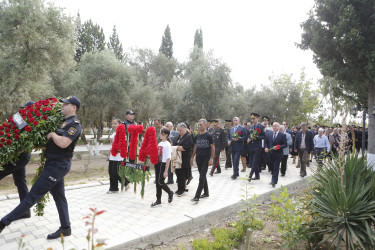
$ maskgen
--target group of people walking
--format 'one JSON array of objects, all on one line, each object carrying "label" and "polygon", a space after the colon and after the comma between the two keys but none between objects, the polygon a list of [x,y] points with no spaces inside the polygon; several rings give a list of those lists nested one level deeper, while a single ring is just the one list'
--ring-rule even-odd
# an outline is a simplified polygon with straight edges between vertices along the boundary
[{"label": "group of people walking", "polygon": [[[189,124],[185,122],[179,123],[175,131],[172,122],[168,122],[163,125],[161,120],[156,118],[153,122],[158,142],[158,163],[154,165],[156,190],[156,201],[152,203],[150,207],[155,207],[161,204],[162,191],[166,191],[169,204],[173,201],[174,195],[182,196],[188,191],[187,187],[193,178],[191,168],[196,163],[199,174],[199,183],[192,201],[196,203],[201,199],[209,197],[209,189],[207,179],[207,171],[211,176],[221,173],[220,156],[225,155],[225,169],[233,168],[232,180],[236,180],[241,172],[246,172],[246,168],[251,168],[248,177],[249,182],[260,180],[260,173],[268,167],[268,171],[272,175],[270,184],[275,187],[278,182],[278,178],[286,175],[288,156],[292,156],[293,162],[300,171],[300,177],[306,177],[306,170],[314,155],[319,167],[323,162],[325,157],[331,157],[339,152],[341,144],[348,151],[362,150],[359,143],[361,136],[354,126],[349,126],[348,130],[344,131],[340,128],[320,127],[316,126],[312,129],[305,123],[295,126],[290,131],[286,122],[280,123],[274,122],[271,126],[269,116],[263,116],[261,122],[259,113],[250,113],[251,123],[241,123],[239,118],[235,117],[231,120],[225,120],[225,127],[221,126],[219,120],[212,120],[200,119],[196,125],[198,131],[192,131]],[[56,232],[48,235],[47,239],[55,239],[63,235],[68,237],[71,233],[67,201],[65,197],[64,176],[69,172],[74,149],[82,130],[81,126],[75,114],[80,107],[80,102],[74,95],[60,100],[63,104],[62,113],[65,119],[56,131],[48,134],[49,143],[46,147],[45,153],[46,161],[44,171],[29,192],[25,179],[25,167],[30,159],[30,154],[26,153],[21,154],[18,162],[11,164],[11,171],[0,172],[0,179],[12,173],[19,192],[21,202],[17,207],[0,220],[0,232],[14,220],[31,217],[30,208],[45,194],[49,191],[54,198],[59,215],[61,226]],[[119,192],[118,186],[121,181],[119,174],[120,162],[127,160],[117,155],[108,154],[109,164],[108,168],[110,183],[108,194]],[[177,180],[177,189],[174,193],[167,184],[174,184],[173,173],[171,169],[172,152],[178,152],[181,157],[180,167],[174,170]],[[130,125],[136,124],[133,111],[127,110],[125,114],[126,118],[124,122],[118,119],[111,121],[114,132],[120,124],[124,124],[126,131]],[[130,180],[125,178],[125,190],[129,189]],[[115,131],[110,137],[112,144],[115,137]],[[130,133],[126,136],[130,142]],[[28,102],[24,107],[34,103]],[[243,165],[240,171],[240,160]]]}]

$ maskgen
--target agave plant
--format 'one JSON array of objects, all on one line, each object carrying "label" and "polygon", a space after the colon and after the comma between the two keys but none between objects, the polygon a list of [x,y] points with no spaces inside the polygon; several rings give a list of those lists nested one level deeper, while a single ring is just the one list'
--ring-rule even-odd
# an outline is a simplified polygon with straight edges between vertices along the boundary
[{"label": "agave plant", "polygon": [[358,154],[348,154],[346,156],[334,159],[331,163],[328,163],[315,173],[314,178],[315,187],[313,188],[312,197],[311,208],[315,218],[312,222],[312,225],[320,225],[314,228],[315,233],[323,234],[325,236],[319,244],[329,243],[339,249],[344,243],[347,249],[353,249],[357,248],[368,249],[373,249],[375,246],[375,234],[374,230],[375,220],[375,174],[367,164],[365,157],[358,158]]}]

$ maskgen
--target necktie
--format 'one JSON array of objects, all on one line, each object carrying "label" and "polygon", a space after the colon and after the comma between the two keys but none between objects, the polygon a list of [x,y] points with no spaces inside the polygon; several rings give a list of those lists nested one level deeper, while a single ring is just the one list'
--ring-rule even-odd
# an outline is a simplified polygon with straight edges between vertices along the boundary
[{"label": "necktie", "polygon": [[273,142],[275,140],[276,136],[276,131],[273,136]]}]

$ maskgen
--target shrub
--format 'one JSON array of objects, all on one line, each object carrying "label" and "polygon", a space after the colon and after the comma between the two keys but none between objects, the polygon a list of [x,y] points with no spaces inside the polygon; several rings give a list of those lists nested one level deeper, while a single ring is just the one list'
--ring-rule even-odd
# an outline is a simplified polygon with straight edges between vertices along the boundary
[{"label": "shrub", "polygon": [[357,154],[349,154],[336,159],[322,167],[320,171],[317,171],[313,177],[316,184],[312,192],[311,210],[315,218],[312,222],[313,228],[313,232],[324,234],[325,238],[319,244],[329,241],[331,246],[334,245],[339,249],[344,242],[346,249],[354,249],[359,247],[363,249],[370,249],[375,247],[375,235],[374,231],[375,215],[375,202],[374,198],[375,188],[375,173],[367,165],[366,158],[359,158]]},{"label": "shrub", "polygon": [[282,188],[279,196],[272,195],[272,200],[276,202],[276,204],[272,204],[270,210],[271,216],[279,218],[278,231],[284,241],[282,247],[295,248],[304,240],[308,240],[306,229],[308,223],[309,217],[308,212],[302,201],[291,198],[286,187]]}]

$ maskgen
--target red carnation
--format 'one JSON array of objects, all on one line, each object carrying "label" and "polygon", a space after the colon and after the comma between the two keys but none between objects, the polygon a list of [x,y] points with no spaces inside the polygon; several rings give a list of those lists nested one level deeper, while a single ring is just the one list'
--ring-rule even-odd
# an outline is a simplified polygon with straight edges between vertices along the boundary
[{"label": "red carnation", "polygon": [[9,133],[10,131],[9,127],[8,129],[5,130],[6,133]]},{"label": "red carnation", "polygon": [[20,136],[17,134],[14,136],[15,140],[19,140]]},{"label": "red carnation", "polygon": [[37,126],[38,125],[38,121],[34,121],[33,124],[35,126]]},{"label": "red carnation", "polygon": [[261,131],[259,128],[256,128],[256,130],[260,135]]},{"label": "red carnation", "polygon": [[32,131],[32,128],[30,126],[26,126],[25,129],[25,131],[30,132]]},{"label": "red carnation", "polygon": [[29,119],[33,118],[33,116],[31,112],[30,111],[27,115]]},{"label": "red carnation", "polygon": [[130,139],[129,152],[129,159],[134,160],[135,160],[137,151],[138,139],[138,135],[143,132],[144,129],[142,125],[130,125],[128,129],[128,131],[131,135]]},{"label": "red carnation", "polygon": [[16,134],[19,134],[19,130],[17,129],[16,128],[13,132]]},{"label": "red carnation", "polygon": [[0,140],[1,142],[5,142],[5,138],[1,138]]},{"label": "red carnation", "polygon": [[158,152],[156,136],[156,131],[154,127],[148,127],[145,133],[143,142],[140,150],[138,159],[143,162],[145,161],[147,156],[150,156],[150,159],[151,163],[156,164],[158,163]]},{"label": "red carnation", "polygon": [[125,125],[123,124],[122,124],[117,127],[115,138],[113,143],[112,144],[111,154],[114,156],[116,156],[118,152],[119,151],[120,151],[120,155],[122,158],[126,158],[127,156],[127,145],[125,129]]},{"label": "red carnation", "polygon": [[35,120],[32,116],[29,120],[29,122],[34,122]]},{"label": "red carnation", "polygon": [[11,135],[10,133],[6,133],[8,134],[6,135],[8,138],[12,136]]},{"label": "red carnation", "polygon": [[51,108],[47,108],[47,111],[51,111],[53,109]]},{"label": "red carnation", "polygon": [[13,121],[13,117],[11,115],[8,119],[9,122],[12,122]]},{"label": "red carnation", "polygon": [[41,105],[39,104],[40,105],[36,105],[35,110],[40,110],[41,109]]},{"label": "red carnation", "polygon": [[12,141],[9,139],[6,141],[7,146],[8,145],[10,145]]},{"label": "red carnation", "polygon": [[13,124],[12,129],[16,129],[17,127],[18,126],[14,125]]},{"label": "red carnation", "polygon": [[3,130],[5,128],[2,126],[0,126],[0,130]]},{"label": "red carnation", "polygon": [[47,110],[46,106],[45,108],[44,106],[42,109],[43,112],[46,112]]},{"label": "red carnation", "polygon": [[0,135],[4,135],[4,132],[2,131],[0,131]]},{"label": "red carnation", "polygon": [[47,120],[48,117],[45,115],[43,115],[42,118],[43,120]]},{"label": "red carnation", "polygon": [[41,113],[38,111],[36,111],[35,114],[38,118],[39,117],[41,116]]},{"label": "red carnation", "polygon": [[238,135],[242,135],[242,132],[240,131],[237,132]]},{"label": "red carnation", "polygon": [[1,142],[0,144],[0,148],[3,148],[3,144]]},{"label": "red carnation", "polygon": [[276,148],[278,150],[282,147],[279,145],[277,145]]}]

